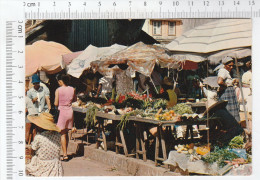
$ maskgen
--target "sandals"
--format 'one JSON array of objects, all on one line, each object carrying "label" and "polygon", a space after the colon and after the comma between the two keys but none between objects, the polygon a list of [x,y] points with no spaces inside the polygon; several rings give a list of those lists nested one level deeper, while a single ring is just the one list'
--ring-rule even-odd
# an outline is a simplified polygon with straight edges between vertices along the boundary
[{"label": "sandals", "polygon": [[69,160],[68,156],[62,156],[64,157],[60,160],[63,161],[68,162]]}]

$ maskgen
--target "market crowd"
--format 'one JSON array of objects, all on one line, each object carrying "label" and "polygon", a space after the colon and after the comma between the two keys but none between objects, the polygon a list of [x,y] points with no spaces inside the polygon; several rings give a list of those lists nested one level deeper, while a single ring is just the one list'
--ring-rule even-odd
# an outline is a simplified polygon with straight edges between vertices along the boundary
[{"label": "market crowd", "polygon": [[[245,110],[241,102],[246,102],[246,111],[251,112],[252,77],[251,60],[246,60],[244,68],[245,73],[241,73],[242,77],[242,83],[240,87],[238,77],[234,79],[234,59],[225,56],[222,61],[222,67],[218,70],[216,83],[218,84],[218,88],[204,84],[199,70],[195,71],[190,70],[181,75],[177,70],[171,71],[163,69],[156,65],[150,77],[147,77],[137,72],[133,76],[129,66],[125,64],[113,65],[119,68],[115,71],[112,77],[103,76],[91,68],[85,69],[80,78],[76,80],[72,77],[64,73],[53,76],[50,80],[53,84],[46,84],[41,81],[38,74],[34,74],[31,79],[31,89],[27,83],[25,88],[26,102],[26,111],[27,115],[26,122],[26,142],[31,145],[31,149],[27,149],[27,153],[33,155],[30,161],[26,166],[26,171],[29,176],[63,176],[63,171],[61,161],[68,161],[69,159],[67,152],[69,138],[67,133],[74,127],[74,119],[72,107],[72,103],[78,100],[76,98],[89,98],[93,99],[104,98],[113,101],[117,95],[124,95],[128,93],[135,92],[156,98],[161,98],[167,100],[167,109],[176,105],[178,101],[184,101],[188,100],[194,102],[203,98],[207,98],[209,106],[223,100],[227,100],[226,108],[227,112],[220,111],[221,116],[226,113],[228,117],[223,117],[224,121],[222,125],[225,133],[236,133],[232,127],[237,126],[241,121],[240,112]],[[244,99],[242,99],[241,90],[244,94]],[[63,152],[62,158],[60,155],[61,148]],[[56,80],[56,87],[53,85]],[[240,132],[240,128],[236,129]]]}]

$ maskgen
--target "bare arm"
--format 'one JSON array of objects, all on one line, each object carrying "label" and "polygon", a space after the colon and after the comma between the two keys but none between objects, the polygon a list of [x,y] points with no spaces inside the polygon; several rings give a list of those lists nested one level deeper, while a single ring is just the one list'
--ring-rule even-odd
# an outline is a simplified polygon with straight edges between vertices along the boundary
[{"label": "bare arm", "polygon": [[74,89],[73,101],[71,102],[73,102],[77,101],[76,90]]},{"label": "bare arm", "polygon": [[227,87],[226,83],[225,83],[223,78],[222,77],[218,77],[218,78],[217,82],[220,87],[218,88],[218,92],[221,92],[222,91]]},{"label": "bare arm", "polygon": [[55,98],[54,105],[57,106],[59,105],[59,96],[58,89],[56,89],[55,94]]},{"label": "bare arm", "polygon": [[223,78],[222,77],[218,77],[218,82],[217,80],[218,85],[226,87],[227,86],[226,83],[225,83]]},{"label": "bare arm", "polygon": [[45,96],[45,99],[49,110],[51,110],[51,105],[49,96]]}]

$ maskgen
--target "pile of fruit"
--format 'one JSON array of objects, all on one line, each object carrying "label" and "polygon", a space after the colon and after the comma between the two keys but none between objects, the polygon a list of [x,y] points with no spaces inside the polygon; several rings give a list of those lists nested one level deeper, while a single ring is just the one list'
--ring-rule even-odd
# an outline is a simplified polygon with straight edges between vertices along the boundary
[{"label": "pile of fruit", "polygon": [[171,111],[168,111],[162,114],[158,113],[155,115],[155,119],[158,120],[166,120],[167,121],[174,120],[174,119],[176,115],[173,110],[169,110]]},{"label": "pile of fruit", "polygon": [[192,144],[180,145],[175,145],[175,149],[176,149],[178,153],[191,154],[193,154],[194,150],[194,143],[190,143]]}]

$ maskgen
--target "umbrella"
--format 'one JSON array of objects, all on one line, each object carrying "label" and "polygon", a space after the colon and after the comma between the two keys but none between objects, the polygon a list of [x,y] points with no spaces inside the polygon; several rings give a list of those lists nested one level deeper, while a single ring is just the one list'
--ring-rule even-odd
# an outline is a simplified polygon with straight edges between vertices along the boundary
[{"label": "umbrella", "polygon": [[155,63],[157,63],[161,65],[161,67],[175,67],[177,68],[178,66],[168,54],[167,50],[164,48],[160,47],[156,45],[147,45],[141,42],[140,42],[131,46],[126,49],[113,54],[109,56],[104,57],[99,60],[92,62],[91,65],[95,70],[100,72],[102,74],[106,74],[110,72],[111,70],[109,67],[114,64],[126,64],[131,67],[132,70],[137,71],[147,76],[150,76],[153,70]]},{"label": "umbrella", "polygon": [[58,72],[62,70],[64,66],[63,67],[62,60],[62,55],[65,54],[71,53],[71,52],[68,48],[61,44],[54,42],[49,42],[41,40],[36,42],[31,45],[27,45],[25,48],[25,55],[26,67],[25,72],[26,77],[28,77],[32,75],[38,71],[45,71],[46,73],[53,74]]},{"label": "umbrella", "polygon": [[83,51],[79,51],[75,52],[67,54],[62,55],[62,59],[64,64],[67,65],[69,65],[71,63],[73,59],[77,58]]},{"label": "umbrella", "polygon": [[79,78],[79,77],[86,68],[90,67],[90,63],[93,61],[100,59],[101,57],[105,57],[115,53],[126,48],[126,46],[118,45],[119,44],[114,44],[114,45],[107,47],[96,47],[92,45],[89,45],[79,56],[72,60],[72,61],[67,67],[67,73],[77,78]]},{"label": "umbrella", "polygon": [[251,56],[252,52],[251,51],[251,47],[246,47],[242,48],[239,48],[224,50],[216,52],[212,53],[214,54],[209,55],[207,59],[209,60],[211,64],[219,64],[221,61],[223,57],[228,56],[230,57],[239,59],[244,58],[250,56]]},{"label": "umbrella", "polygon": [[169,50],[174,51],[188,52],[205,53],[209,53],[221,50],[234,48],[247,47],[251,46],[252,42],[251,37],[252,39],[252,24],[250,19],[220,19],[197,27],[193,29],[188,31],[181,36],[177,38],[167,45],[166,46]]}]

